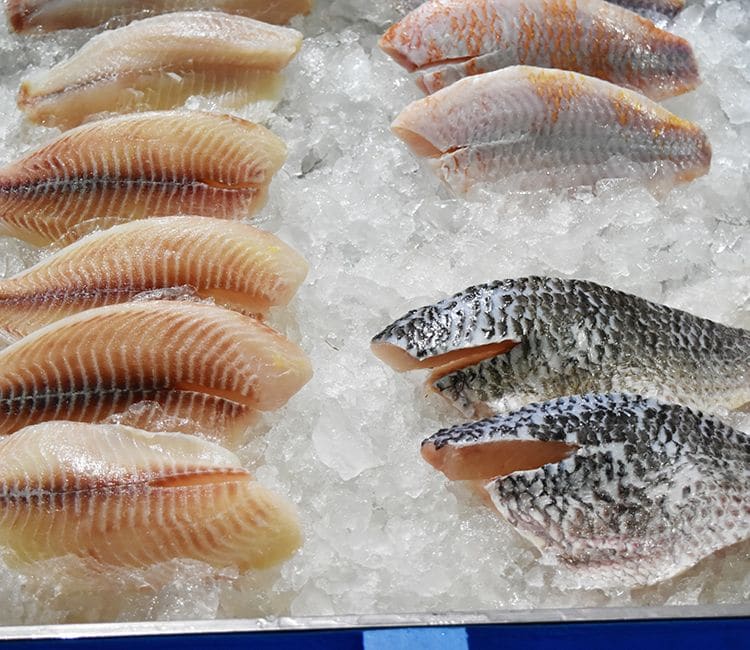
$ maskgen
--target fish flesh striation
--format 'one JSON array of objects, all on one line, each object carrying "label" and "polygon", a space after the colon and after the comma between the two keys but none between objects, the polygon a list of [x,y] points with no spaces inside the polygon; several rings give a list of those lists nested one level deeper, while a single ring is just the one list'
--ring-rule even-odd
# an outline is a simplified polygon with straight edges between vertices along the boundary
[{"label": "fish flesh striation", "polygon": [[299,51],[303,35],[295,30],[268,24],[248,18],[216,12],[181,12],[144,19],[118,29],[103,32],[92,39],[70,58],[23,81],[18,98],[18,105],[31,121],[64,129],[79,125],[91,116],[110,113],[124,113],[181,107],[190,96],[217,96],[225,106],[241,106],[249,101],[278,95],[281,81],[280,72]]},{"label": "fish flesh striation", "polygon": [[719,549],[750,537],[750,438],[715,419],[681,406],[623,394],[588,394],[528,405],[517,412],[442,430],[423,442],[422,455],[437,468],[460,474],[459,478],[483,481],[495,507],[520,534],[546,553],[554,556],[581,575],[581,583],[587,587],[647,585],[673,577]]},{"label": "fish flesh striation", "polygon": [[176,111],[137,114],[107,119],[80,126],[61,135],[57,139],[0,170],[0,234],[17,237],[38,245],[49,243],[64,237],[75,239],[75,227],[87,221],[102,219],[105,224],[148,217],[182,214],[238,219],[254,213],[264,205],[271,180],[286,158],[286,147],[280,139],[263,127],[235,117],[200,112]]},{"label": "fish flesh striation", "polygon": [[371,343],[374,354],[398,370],[433,368],[428,384],[468,416],[475,417],[516,409],[530,402],[575,394],[617,392],[639,393],[711,412],[719,408],[738,409],[750,405],[750,331],[727,326],[588,281],[540,277],[523,277],[474,286],[438,303],[410,311],[376,336]]},{"label": "fish flesh striation", "polygon": [[646,97],[604,81],[573,72],[523,66],[515,66],[463,79],[406,107],[392,124],[392,130],[417,156],[424,157],[432,171],[456,192],[467,193],[473,185],[506,178],[516,190],[534,190],[543,185],[567,187],[592,184],[603,178],[638,178],[657,186],[664,183],[687,182],[708,172],[711,159],[711,148],[707,137],[699,127],[674,115]]},{"label": "fish flesh striation", "polygon": [[649,20],[603,0],[432,0],[424,3],[388,30],[380,40],[381,48],[407,69],[422,71],[417,84],[427,93],[432,93],[468,76],[484,73],[519,64],[575,71],[633,89],[656,101],[692,90],[700,83],[697,63],[689,43],[680,37],[658,28]]},{"label": "fish flesh striation", "polygon": [[177,433],[150,433],[118,425],[96,425],[67,422],[49,422],[24,429],[0,441],[0,543],[11,548],[17,561],[24,563],[69,554],[93,558],[105,564],[138,567],[177,558],[193,558],[219,567],[238,566],[241,570],[266,567],[285,560],[300,546],[301,537],[295,509],[284,499],[253,480],[234,454],[208,441]]},{"label": "fish flesh striation", "polygon": [[200,217],[179,216],[147,219],[119,225],[90,235],[62,249],[35,265],[8,279],[0,280],[0,326],[10,338],[21,336],[61,318],[91,308],[128,301],[141,294],[152,296],[182,290],[201,298],[210,298],[223,305],[252,314],[264,314],[272,306],[285,305],[291,300],[307,273],[307,263],[299,254],[273,235],[243,223]]},{"label": "fish flesh striation", "polygon": [[[256,411],[277,410],[309,380],[313,371],[303,350],[274,330],[251,317],[208,304],[182,301],[142,301],[93,309],[64,318],[29,335],[0,352],[0,434],[10,434],[25,426],[52,420],[102,422],[116,414],[129,413],[130,417],[120,421],[143,429],[152,426],[157,414],[190,424],[189,431],[198,431],[221,440],[231,439],[248,425]],[[135,411],[134,404],[147,407]]]},{"label": "fish flesh striation", "polygon": [[231,14],[236,14],[274,24],[284,24],[296,15],[309,13],[313,0],[140,0],[136,1],[126,0],[6,0],[6,11],[13,31],[23,32],[39,29],[45,31],[98,26],[116,18],[118,23],[161,13],[195,10],[216,10]]}]

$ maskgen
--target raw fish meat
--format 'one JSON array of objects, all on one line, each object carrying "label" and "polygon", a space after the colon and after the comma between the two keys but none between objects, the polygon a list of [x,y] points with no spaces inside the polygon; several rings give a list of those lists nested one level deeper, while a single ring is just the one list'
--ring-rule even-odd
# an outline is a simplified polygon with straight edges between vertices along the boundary
[{"label": "raw fish meat", "polygon": [[140,567],[175,558],[193,558],[219,567],[236,565],[242,570],[271,566],[286,559],[300,546],[301,538],[295,509],[284,499],[254,481],[234,454],[208,441],[177,433],[150,433],[118,425],[96,425],[66,422],[50,422],[26,428],[0,441],[0,543],[13,549],[16,561],[25,562],[69,554],[93,558],[105,564]]},{"label": "raw fish meat", "polygon": [[433,368],[428,384],[466,414],[473,417],[515,409],[533,401],[541,401],[572,394],[617,392],[639,393],[709,411],[720,408],[737,409],[750,404],[750,332],[717,323],[588,281],[527,276],[475,286],[433,305],[416,309],[401,317],[373,339],[373,353],[398,370]]},{"label": "raw fish meat", "polygon": [[[245,315],[208,304],[179,301],[143,301],[97,308],[65,318],[32,333],[0,352],[0,434],[9,434],[25,426],[52,420],[100,422],[118,413],[130,412],[124,422],[144,429],[154,421],[154,409],[174,421],[186,420],[197,425],[191,428],[219,440],[231,439],[248,425],[255,411],[277,410],[309,380],[313,371],[303,351],[276,331]],[[133,410],[139,404],[147,408]]]},{"label": "raw fish meat", "polygon": [[421,449],[425,459],[450,477],[483,482],[496,508],[521,535],[580,574],[580,584],[590,587],[630,587],[651,584],[679,574],[715,551],[750,537],[750,437],[711,418],[681,406],[621,394],[595,395],[589,394],[529,405],[516,412],[443,430],[425,440]]},{"label": "raw fish meat", "polygon": [[706,136],[698,126],[679,118],[645,97],[602,80],[573,72],[523,66],[514,66],[493,72],[466,78],[406,107],[393,123],[392,130],[419,156],[426,157],[429,167],[457,193],[467,193],[474,184],[507,179],[509,186],[519,190],[533,190],[544,185],[567,187],[593,184],[604,178],[636,177],[659,187],[692,180],[708,172],[712,150]]},{"label": "raw fish meat", "polygon": [[656,101],[689,91],[700,83],[697,64],[688,41],[656,27],[651,21],[603,0],[431,0],[423,4],[387,31],[380,41],[381,48],[407,69],[422,71],[418,83],[425,92],[432,93],[462,78],[519,64],[576,71],[636,90]]},{"label": "raw fish meat", "polygon": [[224,218],[242,218],[259,210],[265,202],[269,183],[285,160],[286,150],[284,143],[264,127],[234,117],[198,112],[177,111],[147,113],[117,117],[84,125],[63,134],[52,142],[0,170],[0,234],[17,237],[38,245],[64,238],[76,239],[76,227],[86,221],[101,219],[104,225],[146,217],[186,214]]},{"label": "raw fish meat", "polygon": [[273,235],[243,223],[201,217],[179,216],[139,220],[89,235],[10,279],[0,280],[0,326],[10,337],[23,335],[61,318],[90,308],[127,301],[142,293],[155,296],[183,291],[254,315],[266,312],[271,306],[288,304],[307,273],[307,263],[299,254]]},{"label": "raw fish meat", "polygon": [[6,8],[11,26],[15,31],[22,32],[38,28],[46,31],[96,26],[117,18],[117,23],[156,14],[178,11],[215,9],[231,14],[242,15],[269,23],[282,24],[287,22],[295,15],[309,13],[313,0],[99,0],[7,0]]},{"label": "raw fish meat", "polygon": [[80,124],[91,116],[181,107],[190,96],[217,96],[224,106],[241,106],[254,99],[274,97],[279,94],[281,79],[280,72],[298,52],[303,36],[295,30],[271,25],[251,19],[217,12],[182,12],[145,19],[115,30],[103,32],[93,38],[73,56],[50,69],[36,73],[21,84],[18,105],[33,122],[66,129]]}]

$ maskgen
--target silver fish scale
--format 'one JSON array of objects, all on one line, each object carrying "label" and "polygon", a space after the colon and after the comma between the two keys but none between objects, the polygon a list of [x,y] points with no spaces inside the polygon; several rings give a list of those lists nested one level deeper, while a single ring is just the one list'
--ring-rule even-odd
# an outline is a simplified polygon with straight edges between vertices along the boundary
[{"label": "silver fish scale", "polygon": [[372,339],[373,343],[388,343],[403,349],[416,359],[421,360],[456,350],[519,337],[523,332],[520,324],[529,318],[522,295],[523,287],[519,286],[511,279],[469,288],[435,304],[413,310],[390,325]]},{"label": "silver fish scale", "polygon": [[374,341],[392,343],[419,359],[489,343],[510,340],[521,341],[513,350],[443,376],[435,382],[434,388],[469,416],[510,410],[531,402],[572,394],[619,392],[645,393],[662,399],[710,411],[720,407],[739,408],[750,402],[750,331],[733,328],[588,281],[538,277],[528,277],[475,286],[435,305],[414,310],[375,337]]},{"label": "silver fish scale", "polygon": [[576,396],[528,406],[521,411],[442,431],[427,440],[444,445],[462,446],[497,440],[557,440],[580,445],[579,451],[561,462],[495,479],[486,486],[496,508],[525,537],[575,570],[581,570],[581,583],[589,586],[650,584],[675,575],[720,548],[749,538],[750,528],[750,438],[714,419],[684,407],[635,396],[615,394]]}]

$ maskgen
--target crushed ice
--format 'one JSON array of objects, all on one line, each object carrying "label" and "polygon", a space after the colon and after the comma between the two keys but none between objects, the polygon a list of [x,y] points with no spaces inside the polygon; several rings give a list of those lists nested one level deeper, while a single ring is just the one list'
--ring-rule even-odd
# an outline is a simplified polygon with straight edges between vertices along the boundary
[{"label": "crushed ice", "polygon": [[[405,72],[376,48],[377,36],[415,0],[320,0],[312,16],[292,22],[307,35],[299,57],[288,68],[285,96],[272,115],[270,105],[244,111],[245,116],[260,117],[289,144],[289,161],[271,187],[271,202],[256,221],[301,251],[312,264],[309,278],[290,308],[272,319],[310,353],[316,372],[314,379],[241,450],[241,456],[262,482],[295,500],[302,518],[306,543],[297,556],[279,568],[238,577],[195,562],[174,562],[142,571],[96,572],[81,560],[51,561],[21,572],[0,563],[0,624],[82,621],[457,611],[581,606],[742,603],[750,599],[750,547],[724,550],[678,578],[648,589],[607,593],[580,589],[555,567],[540,563],[535,552],[463,486],[450,484],[421,460],[418,445],[425,436],[462,418],[433,395],[426,395],[417,377],[392,373],[368,352],[369,338],[400,313],[480,282],[533,273],[587,278],[738,326],[750,327],[750,35],[750,6],[739,0],[690,5],[671,27],[694,45],[705,83],[696,91],[665,103],[670,110],[703,126],[712,141],[714,156],[711,174],[658,200],[633,181],[602,182],[595,191],[484,194],[472,203],[453,200],[389,132],[389,123],[406,104],[421,95]],[[13,99],[22,75],[72,54],[93,32],[71,32],[37,38],[11,37],[3,27],[0,36],[0,162],[4,163],[50,138],[52,131],[23,124]],[[11,275],[43,254],[13,240],[0,239],[0,275]]]}]

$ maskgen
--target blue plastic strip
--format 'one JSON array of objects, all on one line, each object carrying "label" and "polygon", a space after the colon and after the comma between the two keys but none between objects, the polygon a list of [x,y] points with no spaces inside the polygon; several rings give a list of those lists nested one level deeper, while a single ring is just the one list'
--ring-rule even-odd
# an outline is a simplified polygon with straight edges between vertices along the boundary
[{"label": "blue plastic strip", "polygon": [[709,619],[550,623],[485,625],[461,627],[381,628],[363,630],[277,631],[235,633],[68,639],[12,640],[4,642],[0,650],[302,650],[603,650],[747,650],[750,646],[750,618]]},{"label": "blue plastic strip", "polygon": [[744,650],[750,649],[750,618],[730,619],[659,620],[585,623],[474,626],[468,630],[469,650],[496,650],[505,649],[520,650]]},{"label": "blue plastic strip", "polygon": [[380,629],[364,630],[363,635],[363,650],[469,650],[466,628],[462,627],[442,627],[440,628],[414,628]]}]

